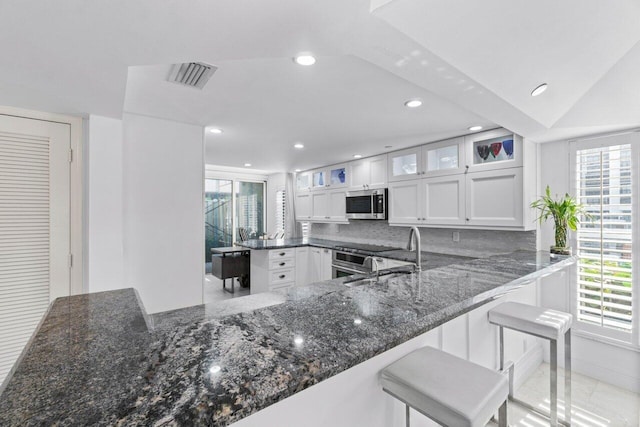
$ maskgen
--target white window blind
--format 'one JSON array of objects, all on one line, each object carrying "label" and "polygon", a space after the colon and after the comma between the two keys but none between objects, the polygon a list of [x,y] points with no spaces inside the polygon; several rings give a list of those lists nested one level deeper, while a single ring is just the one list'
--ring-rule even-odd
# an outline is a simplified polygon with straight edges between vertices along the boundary
[{"label": "white window blind", "polygon": [[301,226],[302,238],[308,238],[310,233],[310,222],[301,222]]},{"label": "white window blind", "polygon": [[49,245],[50,228],[49,219],[49,140],[0,132],[0,384],[9,372],[47,308],[49,303],[49,276],[50,272]]},{"label": "white window blind", "polygon": [[577,150],[577,183],[578,199],[590,214],[590,218],[582,217],[577,236],[578,254],[580,258],[578,265],[578,293],[577,316],[579,321],[628,332],[632,330],[633,309],[632,304],[632,234],[632,154],[630,144]]},{"label": "white window blind", "polygon": [[276,232],[285,232],[285,221],[286,195],[285,190],[278,190],[276,193]]}]

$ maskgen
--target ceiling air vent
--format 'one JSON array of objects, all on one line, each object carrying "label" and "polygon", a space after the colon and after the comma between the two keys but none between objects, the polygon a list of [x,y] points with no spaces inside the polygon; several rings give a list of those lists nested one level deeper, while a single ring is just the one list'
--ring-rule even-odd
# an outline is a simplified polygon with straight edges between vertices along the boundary
[{"label": "ceiling air vent", "polygon": [[191,63],[175,64],[173,67],[170,75],[168,81],[200,89],[202,89],[217,69],[217,67],[208,64],[195,62],[189,62]]}]

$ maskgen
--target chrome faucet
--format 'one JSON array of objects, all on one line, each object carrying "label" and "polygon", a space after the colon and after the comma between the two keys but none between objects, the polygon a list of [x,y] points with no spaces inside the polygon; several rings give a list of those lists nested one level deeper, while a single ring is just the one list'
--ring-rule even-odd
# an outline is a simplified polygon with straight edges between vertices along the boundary
[{"label": "chrome faucet", "polygon": [[[410,230],[410,234],[407,249],[411,251],[416,250],[416,262],[414,266],[414,271],[421,271],[421,238],[419,230],[417,226],[412,226]],[[414,248],[414,235],[415,237],[415,241],[416,243]]]},{"label": "chrome faucet", "polygon": [[375,265],[375,277],[376,283],[379,279],[379,264],[377,260],[377,259],[372,256],[367,256],[363,262],[364,265],[367,261],[367,260],[371,260],[371,264],[372,270],[374,265]]}]

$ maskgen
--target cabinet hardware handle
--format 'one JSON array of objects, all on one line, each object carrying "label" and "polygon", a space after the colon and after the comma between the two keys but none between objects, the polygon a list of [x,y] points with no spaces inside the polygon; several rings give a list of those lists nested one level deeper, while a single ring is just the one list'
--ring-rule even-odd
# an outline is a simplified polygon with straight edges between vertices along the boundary
[{"label": "cabinet hardware handle", "polygon": [[278,276],[280,277],[278,278],[282,279],[286,277],[286,275],[282,274]]},{"label": "cabinet hardware handle", "polygon": [[280,256],[284,256],[287,254],[284,252],[279,253]]},{"label": "cabinet hardware handle", "polygon": [[278,265],[283,266],[287,264],[284,262],[282,262]]},{"label": "cabinet hardware handle", "polygon": [[467,218],[466,217],[466,221],[469,221],[471,219]]}]

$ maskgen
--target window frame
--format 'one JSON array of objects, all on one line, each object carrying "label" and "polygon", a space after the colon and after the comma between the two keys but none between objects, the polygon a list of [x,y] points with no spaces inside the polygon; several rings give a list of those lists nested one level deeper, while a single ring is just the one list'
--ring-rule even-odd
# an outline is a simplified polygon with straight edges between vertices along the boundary
[{"label": "window frame", "polygon": [[[638,173],[640,165],[640,132],[627,132],[570,141],[569,191],[571,196],[576,198],[578,189],[577,162],[577,151],[581,150],[629,144],[631,148],[631,155],[632,165],[631,169],[632,191],[632,242],[634,250],[632,250],[632,323],[631,332],[626,332],[611,328],[578,321],[578,296],[579,292],[578,277],[578,266],[576,262],[571,275],[570,300],[571,311],[575,320],[572,328],[576,331],[585,335],[596,337],[615,343],[634,348],[640,348],[640,282],[639,278],[640,256],[640,218],[639,203],[640,177]],[[570,233],[569,241],[571,246],[577,250],[577,233]]]}]

